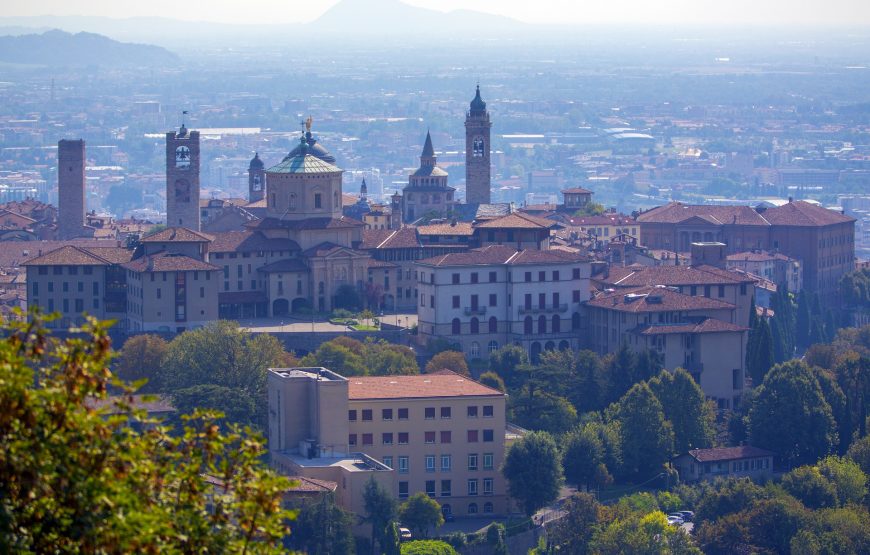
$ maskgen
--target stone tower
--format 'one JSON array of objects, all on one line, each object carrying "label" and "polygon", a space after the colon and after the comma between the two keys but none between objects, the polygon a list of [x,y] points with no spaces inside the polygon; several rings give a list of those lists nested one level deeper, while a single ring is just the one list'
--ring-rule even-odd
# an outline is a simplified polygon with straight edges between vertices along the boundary
[{"label": "stone tower", "polygon": [[80,140],[60,140],[58,144],[58,238],[63,241],[83,236],[85,221],[85,141]]},{"label": "stone tower", "polygon": [[183,124],[178,132],[170,132],[166,134],[166,175],[167,227],[183,227],[197,231],[200,231],[200,209],[199,205],[200,191],[200,139],[198,131],[189,131]]},{"label": "stone tower", "polygon": [[466,204],[487,204],[491,202],[490,190],[491,178],[490,161],[491,145],[490,140],[492,124],[484,102],[480,95],[480,90],[478,85],[465,120],[466,136]]},{"label": "stone tower", "polygon": [[265,197],[266,181],[264,164],[256,152],[254,158],[250,161],[248,174],[249,190],[248,202],[256,202],[261,200]]}]

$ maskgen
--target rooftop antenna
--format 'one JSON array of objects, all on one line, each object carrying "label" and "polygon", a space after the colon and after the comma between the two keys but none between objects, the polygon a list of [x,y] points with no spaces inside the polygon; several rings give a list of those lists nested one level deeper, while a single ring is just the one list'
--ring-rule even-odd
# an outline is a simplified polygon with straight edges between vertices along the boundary
[{"label": "rooftop antenna", "polygon": [[182,113],[181,122],[181,126],[184,127],[186,122],[184,121],[186,120],[185,116],[189,113],[188,110],[183,110]]}]

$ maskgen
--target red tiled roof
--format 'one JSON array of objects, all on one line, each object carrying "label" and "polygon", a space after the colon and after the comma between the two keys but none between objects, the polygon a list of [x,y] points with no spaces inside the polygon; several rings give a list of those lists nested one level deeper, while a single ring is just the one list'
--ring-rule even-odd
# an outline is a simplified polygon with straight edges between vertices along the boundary
[{"label": "red tiled roof", "polygon": [[140,242],[147,243],[178,242],[210,242],[214,239],[212,236],[186,228],[180,227],[170,227],[142,238]]},{"label": "red tiled roof", "polygon": [[431,225],[417,226],[417,232],[421,235],[445,235],[468,236],[472,236],[474,228],[470,222],[451,222]]},{"label": "red tiled roof", "polygon": [[348,377],[348,400],[420,398],[474,396],[505,396],[501,392],[479,383],[471,379],[448,370],[443,370],[433,374],[381,376]]},{"label": "red tiled roof", "polygon": [[134,253],[132,249],[121,247],[114,247],[108,246],[106,247],[81,247],[85,250],[105,260],[111,264],[122,264],[130,261]]},{"label": "red tiled roof", "polygon": [[760,262],[774,260],[788,261],[793,259],[781,253],[772,253],[764,251],[747,251],[726,256],[728,261],[747,261]]},{"label": "red tiled roof", "polygon": [[557,224],[551,220],[518,212],[514,213],[477,224],[474,228],[493,229],[503,228],[514,229],[549,229]]},{"label": "red tiled roof", "polygon": [[308,272],[309,270],[307,266],[303,260],[298,258],[286,258],[261,267],[257,269],[257,271],[267,273],[301,272]]},{"label": "red tiled roof", "polygon": [[752,279],[735,271],[725,270],[706,265],[690,266],[673,266],[667,265],[650,267],[639,265],[635,265],[628,267],[622,267],[614,266],[609,269],[609,275],[603,276],[596,276],[595,280],[610,286],[621,287],[635,287],[651,285],[679,286],[684,285],[730,285],[744,283],[753,283]]},{"label": "red tiled roof", "polygon": [[391,249],[416,248],[421,246],[416,229],[412,227],[405,227],[397,230],[365,230],[363,237],[363,242],[360,248],[365,249]]},{"label": "red tiled roof", "polygon": [[338,218],[310,218],[302,220],[282,220],[275,218],[265,218],[261,220],[257,220],[244,224],[250,229],[283,229],[302,230],[335,229],[361,227],[365,225],[364,223],[346,216]]},{"label": "red tiled roof", "polygon": [[518,252],[516,256],[509,261],[509,265],[538,264],[567,263],[573,263],[589,260],[575,251],[560,249],[539,250],[533,249],[526,249]]},{"label": "red tiled roof", "polygon": [[683,333],[714,333],[737,332],[747,331],[748,328],[713,318],[707,318],[700,322],[688,323],[681,323],[641,326],[634,332],[643,335],[661,335]]},{"label": "red tiled roof", "polygon": [[209,252],[243,252],[266,251],[278,251],[285,250],[296,251],[300,250],[299,245],[294,241],[287,239],[272,239],[265,237],[261,232],[243,231],[229,231],[214,233],[214,239],[209,247]]},{"label": "red tiled roof", "polygon": [[764,218],[772,224],[777,225],[810,227],[831,225],[856,221],[855,219],[824,207],[798,200],[776,207],[767,209],[763,213]]},{"label": "red tiled roof", "polygon": [[571,194],[593,194],[593,191],[583,188],[577,187],[572,188],[568,188],[561,191],[562,193]]},{"label": "red tiled roof", "polygon": [[43,255],[32,258],[22,264],[26,266],[67,265],[78,265],[105,266],[110,264],[108,260],[77,246],[67,245],[47,253]]},{"label": "red tiled roof", "polygon": [[770,225],[768,220],[749,206],[688,205],[678,202],[673,202],[654,208],[639,215],[636,220],[641,223],[680,223],[696,217],[715,225],[721,225],[730,224],[766,226]]},{"label": "red tiled roof", "polygon": [[395,268],[399,266],[390,262],[375,259],[371,259],[368,264],[368,268],[372,269],[375,268]]},{"label": "red tiled roof", "polygon": [[745,458],[774,456],[773,452],[756,447],[746,446],[727,447],[691,450],[687,453],[699,462],[709,462],[735,460]]},{"label": "red tiled roof", "polygon": [[587,302],[588,306],[621,312],[649,312],[735,309],[734,305],[726,302],[701,296],[686,295],[665,287],[647,286],[638,288],[624,289],[616,292],[602,294]]},{"label": "red tiled roof", "polygon": [[151,271],[160,272],[183,271],[216,271],[221,269],[219,267],[187,256],[163,252],[151,255],[143,256],[123,265],[126,268],[135,272],[142,272]]},{"label": "red tiled roof", "polygon": [[621,214],[603,214],[599,215],[594,215],[579,217],[573,217],[568,219],[571,225],[578,226],[603,225],[636,225],[636,220],[630,216]]},{"label": "red tiled roof", "polygon": [[502,264],[507,262],[511,257],[515,256],[517,252],[515,248],[499,245],[491,245],[486,247],[465,252],[454,253],[450,253],[422,260],[417,263],[434,266],[454,266],[485,265]]}]

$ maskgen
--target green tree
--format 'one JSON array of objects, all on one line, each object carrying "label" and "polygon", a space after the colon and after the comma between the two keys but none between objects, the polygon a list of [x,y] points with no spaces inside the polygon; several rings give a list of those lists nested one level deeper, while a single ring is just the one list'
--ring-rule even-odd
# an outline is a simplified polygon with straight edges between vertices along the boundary
[{"label": "green tree", "polygon": [[160,387],[156,380],[168,349],[168,342],[159,336],[151,334],[143,334],[130,337],[120,350],[113,366],[114,373],[122,380],[130,383],[145,379],[149,381],[138,390],[142,393],[158,391]]},{"label": "green tree", "polygon": [[[177,390],[170,395],[178,416],[193,412],[196,408],[215,410],[223,413],[229,422],[252,427],[258,426],[257,416],[259,411],[258,405],[262,400],[253,398],[246,390],[235,389],[213,384],[203,384]],[[173,422],[178,422],[178,417],[173,417]]]},{"label": "green tree", "polygon": [[848,458],[858,464],[864,473],[870,475],[870,448],[870,436],[864,436],[853,443],[850,447],[847,453]]},{"label": "green tree", "polygon": [[674,448],[677,453],[684,453],[691,449],[711,447],[714,436],[715,414],[701,389],[688,372],[679,368],[674,372],[662,371],[657,377],[649,381],[649,386],[661,404],[666,418],[672,424],[674,432]]},{"label": "green tree", "polygon": [[784,475],[781,484],[785,490],[808,507],[814,509],[838,506],[837,490],[833,483],[820,473],[818,468],[814,466],[802,466]]},{"label": "green tree", "polygon": [[654,474],[661,471],[665,462],[669,460],[674,451],[674,435],[672,425],[666,419],[661,405],[646,382],[634,385],[621,400],[616,408],[616,418],[619,423],[622,443],[623,470],[626,475],[644,480],[651,478]]},{"label": "green tree", "polygon": [[439,528],[444,522],[444,520],[439,503],[422,492],[418,492],[413,495],[399,507],[398,513],[401,522],[410,528],[417,536],[428,537],[428,532],[430,528]]},{"label": "green tree", "polygon": [[406,542],[401,545],[401,555],[457,555],[457,553],[450,544],[442,541],[434,540],[415,540],[417,541]]},{"label": "green tree", "polygon": [[813,371],[800,361],[793,361],[774,366],[765,378],[749,411],[749,430],[753,444],[775,451],[786,464],[797,465],[811,463],[830,453],[838,441],[835,421],[832,412]]},{"label": "green tree", "polygon": [[480,375],[478,381],[482,384],[504,393],[507,392],[506,386],[504,382],[498,374],[492,371],[487,371]]},{"label": "green tree", "polygon": [[[111,403],[106,396],[109,384],[115,379],[108,369],[112,354],[105,324],[88,321],[75,338],[60,340],[48,336],[40,316],[32,312],[30,322],[3,323],[0,357],[4,377],[0,380],[0,459],[0,516],[0,553],[244,553],[280,553],[291,513],[281,508],[281,497],[291,483],[263,466],[264,446],[261,438],[244,434],[235,426],[221,433],[219,414],[198,412],[184,420],[184,428],[173,433],[143,411],[132,408],[132,389],[115,382],[126,393]],[[93,401],[102,401],[108,406],[94,410]]]},{"label": "green tree", "polygon": [[520,374],[519,369],[529,364],[529,360],[526,350],[520,346],[515,344],[508,344],[494,351],[490,355],[489,368],[503,378],[508,386],[512,388],[517,388],[520,384]]},{"label": "green tree", "polygon": [[773,365],[775,357],[774,352],[774,341],[771,328],[766,318],[759,318],[754,329],[750,331],[750,337],[747,346],[747,370],[753,381],[753,385],[757,386],[762,383],[765,376]]},{"label": "green tree", "polygon": [[867,494],[867,477],[858,464],[850,459],[832,456],[823,459],[816,465],[821,475],[830,481],[836,489],[838,499],[841,504],[849,503],[860,504]]},{"label": "green tree", "polygon": [[355,551],[355,544],[352,532],[353,519],[352,514],[346,511],[336,504],[333,494],[325,494],[318,500],[303,504],[299,510],[293,532],[289,537],[289,547],[313,555],[353,555]]},{"label": "green tree", "polygon": [[321,344],[318,349],[302,358],[301,364],[306,367],[324,367],[336,372],[344,376],[359,376],[367,374],[367,368],[361,352],[355,352],[347,347],[332,341],[328,341]]},{"label": "green tree", "polygon": [[389,491],[376,481],[374,477],[370,477],[364,486],[363,497],[365,512],[364,522],[372,525],[372,547],[374,553],[377,545],[383,550],[385,545],[390,543],[387,534],[387,527],[395,521],[397,509],[396,503]]},{"label": "green tree", "polygon": [[564,479],[558,449],[551,435],[545,432],[531,432],[510,446],[506,456],[502,471],[509,484],[510,496],[519,501],[527,515],[531,516],[539,509],[556,499]]},{"label": "green tree", "polygon": [[552,527],[548,529],[548,535],[554,547],[561,553],[566,553],[572,555],[584,555],[589,552],[588,545],[598,524],[598,504],[593,496],[585,493],[576,493],[566,500],[562,509],[566,516],[555,521]]},{"label": "green tree", "polygon": [[433,373],[445,369],[452,371],[465,376],[470,376],[469,367],[462,352],[449,350],[438,353],[432,357],[425,367],[425,373]]},{"label": "green tree", "polygon": [[569,401],[563,397],[551,394],[531,382],[527,383],[515,396],[510,398],[509,409],[512,421],[519,425],[528,429],[545,431],[554,434],[562,434],[571,429],[577,421],[577,415],[576,411]]},{"label": "green tree", "polygon": [[747,508],[755,501],[764,498],[767,494],[764,489],[747,478],[730,478],[719,480],[712,484],[703,484],[695,505],[696,521],[714,521],[732,513],[736,513]]},{"label": "green tree", "polygon": [[811,333],[812,322],[811,305],[809,294],[803,290],[798,293],[797,300],[796,327],[796,342],[799,347],[808,348],[812,342],[810,337]]},{"label": "green tree", "polygon": [[354,311],[358,310],[362,305],[362,299],[358,290],[353,286],[345,283],[337,288],[334,298],[334,305],[336,308]]},{"label": "green tree", "polygon": [[590,426],[585,426],[574,430],[566,435],[562,442],[563,446],[562,461],[565,478],[568,483],[579,487],[588,487],[592,485],[599,466],[604,463],[605,452],[603,443],[597,432]]}]

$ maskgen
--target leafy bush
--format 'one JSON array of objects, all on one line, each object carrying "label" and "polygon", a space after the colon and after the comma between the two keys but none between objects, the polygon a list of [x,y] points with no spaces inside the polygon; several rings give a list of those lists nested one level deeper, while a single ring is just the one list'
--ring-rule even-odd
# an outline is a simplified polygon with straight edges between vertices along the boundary
[{"label": "leafy bush", "polygon": [[417,540],[401,544],[401,555],[457,555],[456,550],[450,544],[443,541],[435,540]]}]

